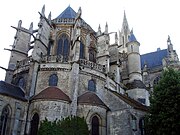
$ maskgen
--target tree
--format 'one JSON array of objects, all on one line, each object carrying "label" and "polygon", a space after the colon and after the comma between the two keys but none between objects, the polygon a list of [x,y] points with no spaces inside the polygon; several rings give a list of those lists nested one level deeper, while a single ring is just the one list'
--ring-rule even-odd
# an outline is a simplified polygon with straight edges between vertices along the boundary
[{"label": "tree", "polygon": [[176,71],[172,69],[168,69],[164,71],[160,80],[156,86],[155,85],[154,90],[151,96],[150,97],[150,103],[149,114],[146,118],[146,130],[148,135],[176,135],[180,133],[180,71]]},{"label": "tree", "polygon": [[41,122],[40,127],[38,131],[38,135],[89,135],[88,127],[86,122],[85,119],[77,116],[69,116],[71,117],[66,117],[66,118],[60,121],[61,120],[56,120],[52,122],[47,120],[46,118]]}]

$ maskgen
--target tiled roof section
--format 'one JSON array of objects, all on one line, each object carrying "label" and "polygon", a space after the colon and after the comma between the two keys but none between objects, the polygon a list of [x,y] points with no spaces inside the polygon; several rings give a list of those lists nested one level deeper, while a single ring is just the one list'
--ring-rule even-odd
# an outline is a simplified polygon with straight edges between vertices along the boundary
[{"label": "tiled roof section", "polygon": [[97,95],[93,92],[87,92],[83,94],[78,97],[78,104],[87,104],[95,106],[100,106],[106,109],[109,109]]},{"label": "tiled roof section", "polygon": [[129,39],[129,42],[137,41],[135,36],[132,31],[131,31]]},{"label": "tiled roof section", "polygon": [[19,87],[5,82],[4,81],[0,81],[0,94],[12,97],[16,99],[18,99],[26,101],[28,99],[25,98],[25,94],[23,90]]},{"label": "tiled roof section", "polygon": [[144,65],[147,64],[147,68],[151,69],[157,67],[162,66],[162,62],[163,58],[167,57],[167,49],[163,49],[165,50],[161,50],[154,52],[149,53],[142,55],[141,56],[141,67],[143,70]]},{"label": "tiled roof section", "polygon": [[144,111],[148,111],[148,107],[131,98],[127,96],[116,92],[111,90],[108,90],[111,92],[125,102],[134,108],[137,109]]},{"label": "tiled roof section", "polygon": [[69,6],[56,18],[75,18],[76,16],[76,12]]},{"label": "tiled roof section", "polygon": [[146,87],[144,83],[142,81],[138,80],[134,80],[133,82],[129,83],[126,84],[127,88],[130,89],[139,88],[146,89]]},{"label": "tiled roof section", "polygon": [[63,91],[58,88],[53,86],[54,87],[49,87],[45,89],[38,94],[33,97],[32,100],[41,99],[50,99],[61,100],[69,102],[71,102],[70,98],[68,98],[70,97],[66,95]]}]

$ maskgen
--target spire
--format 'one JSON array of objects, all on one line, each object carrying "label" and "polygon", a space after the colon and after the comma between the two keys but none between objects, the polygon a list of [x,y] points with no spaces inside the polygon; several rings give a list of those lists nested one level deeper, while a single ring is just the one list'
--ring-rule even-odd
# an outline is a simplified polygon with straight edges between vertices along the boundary
[{"label": "spire", "polygon": [[124,16],[123,20],[122,29],[129,29],[128,22],[126,16],[125,9],[124,11]]},{"label": "spire", "polygon": [[98,31],[97,34],[99,35],[103,34],[101,32],[101,27],[99,23]]},{"label": "spire", "polygon": [[106,21],[105,29],[105,33],[108,33],[108,25]]}]

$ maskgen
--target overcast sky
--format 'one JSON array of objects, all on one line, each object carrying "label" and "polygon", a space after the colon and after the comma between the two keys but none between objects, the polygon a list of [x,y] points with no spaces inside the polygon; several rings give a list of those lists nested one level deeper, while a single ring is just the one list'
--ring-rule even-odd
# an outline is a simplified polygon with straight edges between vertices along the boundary
[{"label": "overcast sky", "polygon": [[[141,44],[140,49],[140,53],[142,54],[155,51],[159,48],[163,49],[167,49],[167,38],[169,34],[172,42],[180,58],[180,37],[179,31],[180,29],[180,9],[179,0],[4,0],[0,5],[0,15],[1,19],[0,24],[0,66],[7,68],[8,63],[10,55],[10,52],[4,50],[4,48],[9,48],[13,43],[16,30],[9,26],[17,26],[19,20],[22,20],[22,26],[28,29],[31,22],[34,24],[34,29],[37,29],[37,24],[39,20],[39,16],[38,12],[41,11],[43,5],[45,4],[45,13],[47,17],[51,10],[52,19],[57,17],[62,11],[70,5],[77,13],[79,7],[81,6],[82,10],[82,17],[96,32],[100,23],[102,32],[103,32],[107,21],[109,28],[109,32],[121,30],[122,23],[123,19],[123,13],[125,9],[127,19],[129,24],[130,28],[133,28],[134,33],[137,39]],[[5,72],[4,70],[0,69],[0,80],[4,80]],[[113,42],[114,38],[110,41]]]}]

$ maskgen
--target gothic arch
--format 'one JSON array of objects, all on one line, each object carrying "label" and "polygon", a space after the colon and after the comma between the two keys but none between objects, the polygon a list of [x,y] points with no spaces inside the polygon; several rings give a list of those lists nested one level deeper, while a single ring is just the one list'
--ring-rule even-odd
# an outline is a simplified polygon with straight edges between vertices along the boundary
[{"label": "gothic arch", "polygon": [[96,91],[96,83],[94,79],[92,79],[88,81],[88,90],[94,92]]},{"label": "gothic arch", "polygon": [[58,77],[57,74],[53,73],[55,74],[51,74],[49,78],[49,86],[57,86],[58,81]]},{"label": "gothic arch", "polygon": [[58,36],[57,41],[56,53],[57,55],[61,55],[63,57],[63,61],[68,61],[70,50],[70,39],[68,34],[64,33],[62,33],[62,34]]},{"label": "gothic arch", "polygon": [[8,131],[8,125],[9,127],[11,120],[10,122],[11,116],[10,118],[11,114],[11,109],[9,105],[6,105],[2,110],[1,116],[0,119],[0,133],[1,135],[5,135],[9,133],[7,133]]},{"label": "gothic arch", "polygon": [[30,135],[37,135],[39,124],[39,119],[40,121],[39,114],[37,112],[33,114],[31,120],[31,126],[30,131]]},{"label": "gothic arch", "polygon": [[91,135],[100,135],[101,133],[101,128],[100,127],[101,123],[101,119],[99,115],[97,114],[93,114],[95,115],[92,115],[90,120],[91,126]]}]

